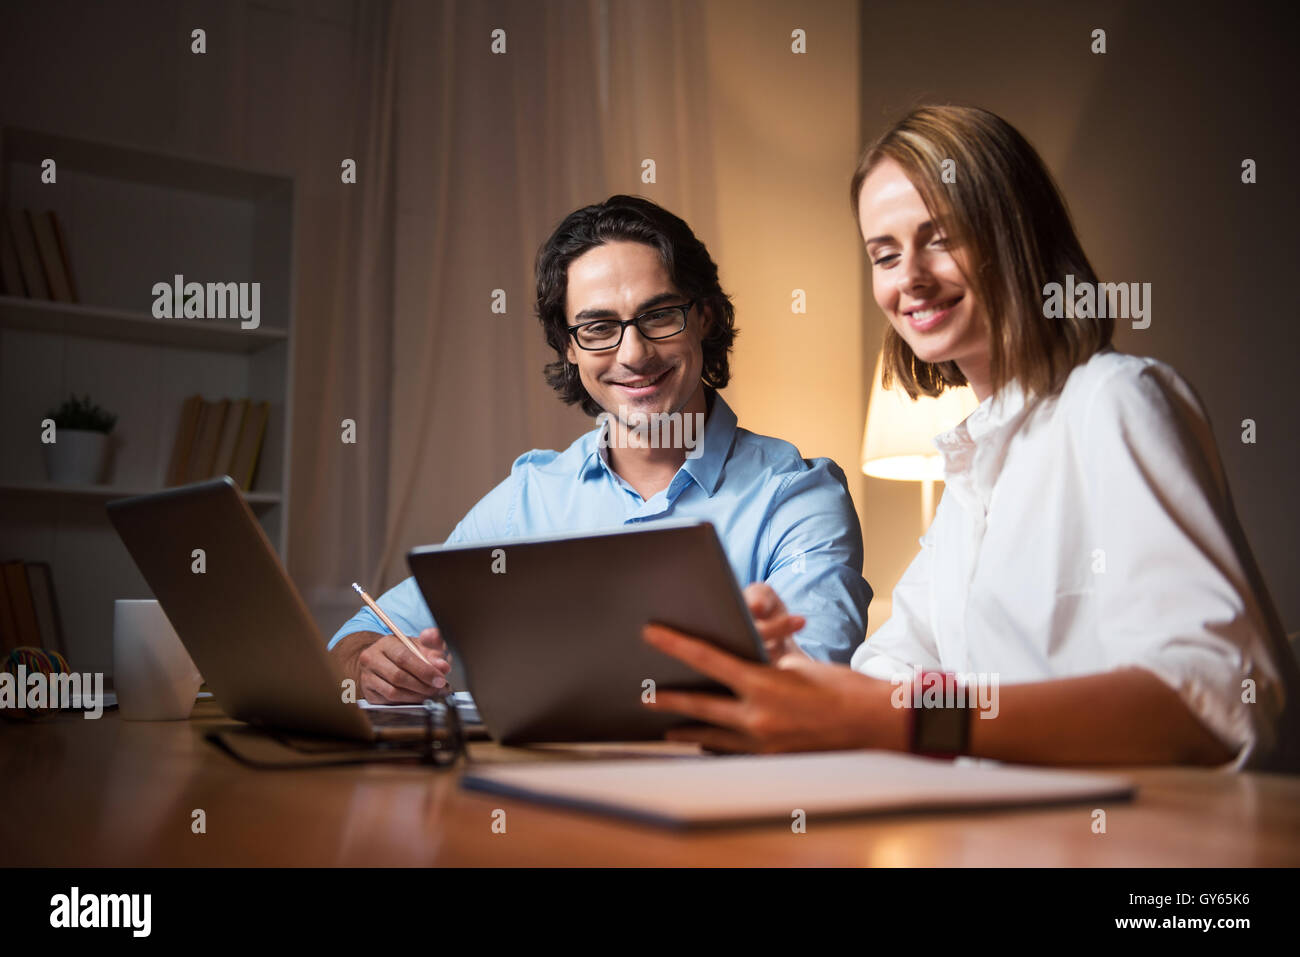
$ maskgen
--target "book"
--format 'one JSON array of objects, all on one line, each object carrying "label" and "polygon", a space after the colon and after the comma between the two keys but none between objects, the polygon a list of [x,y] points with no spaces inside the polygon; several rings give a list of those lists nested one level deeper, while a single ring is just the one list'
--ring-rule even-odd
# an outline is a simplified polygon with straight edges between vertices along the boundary
[{"label": "book", "polygon": [[0,571],[0,658],[6,658],[11,650],[20,645],[19,635],[8,594],[6,576]]},{"label": "book", "polygon": [[184,400],[181,411],[175,440],[165,482],[166,486],[175,486],[185,484],[187,470],[191,453],[198,430],[200,417],[203,407],[203,398],[196,394]]},{"label": "book", "polygon": [[180,485],[192,481],[197,472],[197,462],[198,438],[205,427],[206,420],[211,413],[212,403],[201,399],[199,405],[199,411],[196,423],[194,436],[191,442],[185,466],[180,478]]},{"label": "book", "polygon": [[51,567],[47,562],[27,562],[25,565],[29,590],[32,597],[36,619],[41,638],[40,645],[46,649],[56,651],[66,657],[67,653],[55,593]]},{"label": "book", "polygon": [[72,289],[64,263],[53,212],[49,211],[34,213],[29,210],[33,233],[42,267],[52,299],[57,302],[70,303],[74,301]]},{"label": "book", "polygon": [[71,265],[68,245],[66,241],[66,236],[55,213],[51,210],[49,214],[51,225],[58,248],[71,298],[71,302],[75,303],[79,302],[76,285]]},{"label": "book", "polygon": [[10,610],[18,646],[41,647],[41,638],[23,561],[8,561],[3,564],[3,572]]},{"label": "book", "polygon": [[19,260],[20,268],[28,298],[46,300],[51,298],[45,279],[28,210],[10,209],[8,217]]},{"label": "book", "polygon": [[686,827],[791,820],[792,809],[803,809],[809,817],[900,812],[946,811],[970,808],[1015,807],[1131,798],[1137,787],[1126,777],[1070,771],[977,765],[881,751],[843,751],[790,755],[646,758],[469,766],[460,783],[463,788],[674,827]]},{"label": "book", "polygon": [[267,400],[250,406],[241,430],[231,470],[229,474],[239,487],[245,491],[251,491],[261,448],[269,416],[270,404]]},{"label": "book", "polygon": [[187,482],[193,482],[208,478],[212,474],[225,421],[230,405],[230,400],[223,399],[206,403],[206,413],[196,437],[191,462],[192,467],[187,476]]},{"label": "book", "polygon": [[0,280],[3,284],[3,294],[23,298],[27,294],[22,275],[21,268],[8,214],[0,216]]},{"label": "book", "polygon": [[239,437],[249,410],[250,404],[248,399],[231,400],[223,429],[214,466],[210,478],[229,474],[232,467]]}]

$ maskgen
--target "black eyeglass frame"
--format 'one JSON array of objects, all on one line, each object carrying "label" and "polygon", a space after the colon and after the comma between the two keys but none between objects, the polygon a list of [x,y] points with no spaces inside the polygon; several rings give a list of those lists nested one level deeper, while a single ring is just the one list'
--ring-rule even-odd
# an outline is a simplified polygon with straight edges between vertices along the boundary
[{"label": "black eyeglass frame", "polygon": [[[699,300],[693,299],[677,305],[660,305],[628,320],[605,318],[596,319],[566,327],[566,331],[578,347],[584,351],[606,351],[620,347],[628,326],[637,324],[638,332],[647,340],[663,340],[682,333],[688,325],[690,310],[696,306]],[[664,335],[656,336],[648,335],[639,323],[650,315],[667,310],[679,310],[682,315],[682,324],[680,328]],[[598,323],[617,323],[620,327],[618,338],[613,344],[600,346],[584,346],[578,336],[579,330]]]}]

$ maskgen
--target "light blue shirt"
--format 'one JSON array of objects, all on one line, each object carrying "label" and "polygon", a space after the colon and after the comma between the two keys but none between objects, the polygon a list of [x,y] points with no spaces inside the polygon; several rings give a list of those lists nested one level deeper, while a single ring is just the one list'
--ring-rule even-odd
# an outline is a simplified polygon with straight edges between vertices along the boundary
[{"label": "light blue shirt", "polygon": [[[508,477],[474,506],[448,537],[446,544],[491,543],[510,539],[638,526],[664,519],[704,519],[714,525],[739,585],[763,581],[772,586],[792,613],[806,617],[806,627],[795,636],[800,647],[813,658],[847,663],[865,634],[871,589],[861,575],[863,548],[860,528],[841,468],[828,458],[804,460],[793,444],[738,428],[736,415],[716,392],[704,428],[702,454],[686,460],[665,490],[645,500],[609,467],[599,428],[582,435],[565,451],[533,450],[517,458]],[[414,578],[409,577],[376,600],[398,627],[412,637],[435,623]],[[369,608],[363,606],[330,640],[329,647],[353,632],[390,633]]]}]

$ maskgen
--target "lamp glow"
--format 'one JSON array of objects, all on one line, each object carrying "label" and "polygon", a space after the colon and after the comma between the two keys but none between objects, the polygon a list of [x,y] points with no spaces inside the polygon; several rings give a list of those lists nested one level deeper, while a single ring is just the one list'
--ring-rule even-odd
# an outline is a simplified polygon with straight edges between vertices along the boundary
[{"label": "lamp glow", "polygon": [[892,480],[922,482],[922,525],[927,528],[934,514],[933,484],[943,478],[943,460],[931,441],[935,436],[956,426],[978,406],[978,401],[970,387],[946,389],[938,398],[922,397],[912,401],[901,388],[884,389],[881,380],[882,356],[878,356],[874,374],[863,440],[861,463],[862,471],[869,476]]}]

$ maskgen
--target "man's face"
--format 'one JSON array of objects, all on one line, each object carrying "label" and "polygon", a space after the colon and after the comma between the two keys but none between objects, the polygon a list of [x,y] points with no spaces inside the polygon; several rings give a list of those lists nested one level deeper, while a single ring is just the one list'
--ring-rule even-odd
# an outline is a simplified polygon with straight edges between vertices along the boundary
[{"label": "man's face", "polygon": [[[581,382],[595,402],[626,425],[628,413],[662,413],[704,411],[702,334],[704,322],[701,306],[690,309],[685,329],[669,338],[646,339],[634,324],[627,327],[619,346],[598,352],[580,349],[570,335],[567,356],[569,362],[577,364]],[[596,319],[628,320],[660,307],[683,304],[687,300],[672,283],[655,247],[631,241],[614,241],[588,250],[569,264],[565,310],[568,326]]]}]

